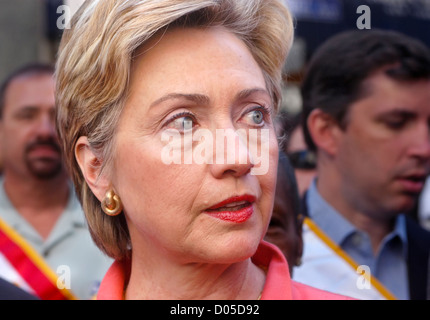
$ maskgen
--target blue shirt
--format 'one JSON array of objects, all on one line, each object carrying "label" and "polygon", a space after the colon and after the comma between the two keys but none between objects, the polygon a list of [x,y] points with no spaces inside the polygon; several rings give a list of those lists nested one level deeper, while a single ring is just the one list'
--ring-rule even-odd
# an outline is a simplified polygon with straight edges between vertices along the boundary
[{"label": "blue shirt", "polygon": [[369,236],[364,232],[359,230],[334,209],[333,207],[324,200],[318,191],[314,180],[307,193],[306,202],[309,216],[319,227],[328,236],[348,254],[359,265],[365,265],[370,268],[372,277],[376,277],[387,289],[399,299],[409,300],[409,291],[407,265],[407,240],[405,216],[400,214],[396,219],[395,226],[392,232],[385,236],[379,248],[378,252],[374,256]]}]

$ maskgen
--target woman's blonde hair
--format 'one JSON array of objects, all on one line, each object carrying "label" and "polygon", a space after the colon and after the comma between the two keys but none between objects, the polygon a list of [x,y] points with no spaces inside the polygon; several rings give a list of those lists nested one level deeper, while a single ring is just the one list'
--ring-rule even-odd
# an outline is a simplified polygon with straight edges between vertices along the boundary
[{"label": "woman's blonde hair", "polygon": [[56,91],[57,109],[57,126],[60,139],[62,143],[65,160],[87,219],[91,234],[96,244],[109,256],[119,260],[128,257],[129,234],[124,215],[109,217],[101,210],[100,203],[87,184],[75,158],[74,149],[79,137],[86,136],[92,149],[102,164],[100,170],[108,170],[112,160],[115,131],[128,94],[131,66],[137,50],[156,34],[168,28],[177,28],[223,26],[242,39],[263,71],[268,89],[272,94],[273,103],[277,109],[281,98],[281,76],[282,68],[293,39],[293,26],[290,14],[280,0],[87,0],[72,19],[70,29],[65,30],[60,46],[56,68],[57,87]]}]

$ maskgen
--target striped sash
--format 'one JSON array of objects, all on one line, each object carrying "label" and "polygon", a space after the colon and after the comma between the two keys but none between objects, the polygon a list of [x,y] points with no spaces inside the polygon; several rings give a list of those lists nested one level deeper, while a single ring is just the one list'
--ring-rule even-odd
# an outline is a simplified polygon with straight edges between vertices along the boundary
[{"label": "striped sash", "polygon": [[40,255],[13,229],[0,219],[0,276],[6,280],[13,283],[43,300],[67,300],[76,298],[70,290],[66,289],[60,289],[57,284],[58,278],[57,274],[51,269]]}]

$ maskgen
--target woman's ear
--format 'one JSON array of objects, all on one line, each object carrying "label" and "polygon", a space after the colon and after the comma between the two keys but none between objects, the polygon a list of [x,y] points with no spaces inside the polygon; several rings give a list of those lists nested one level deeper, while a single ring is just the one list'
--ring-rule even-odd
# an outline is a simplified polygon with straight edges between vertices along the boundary
[{"label": "woman's ear", "polygon": [[95,155],[90,145],[86,136],[81,136],[77,141],[75,148],[75,157],[79,166],[88,185],[96,197],[102,202],[106,192],[109,188],[109,180],[101,174],[102,161]]},{"label": "woman's ear", "polygon": [[335,155],[337,152],[339,139],[339,135],[342,130],[333,118],[333,117],[319,109],[314,109],[309,115],[307,121],[307,125],[311,136],[318,150],[323,151],[331,155]]}]

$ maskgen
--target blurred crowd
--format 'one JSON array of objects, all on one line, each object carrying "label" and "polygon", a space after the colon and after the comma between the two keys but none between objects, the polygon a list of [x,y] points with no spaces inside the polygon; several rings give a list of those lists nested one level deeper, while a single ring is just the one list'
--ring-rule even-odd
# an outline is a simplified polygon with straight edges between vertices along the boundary
[{"label": "blurred crowd", "polygon": [[[278,148],[273,193],[271,217],[267,224],[261,223],[264,237],[272,253],[279,251],[288,264],[288,275],[294,282],[346,297],[372,300],[383,299],[424,300],[430,298],[430,48],[419,40],[399,32],[384,30],[352,30],[333,35],[317,48],[305,65],[296,84],[300,91],[300,107],[296,109],[290,107],[288,98],[283,100],[278,113],[270,120],[276,133]],[[138,127],[146,134],[158,123],[144,126],[151,113],[121,118],[117,133],[122,150],[134,151],[114,159],[115,178],[106,182],[111,171],[109,153],[116,154],[117,148],[102,149],[110,144],[109,135],[102,128],[115,128],[116,122],[95,108],[97,103],[114,106],[114,100],[124,95],[117,91],[111,77],[125,78],[119,69],[123,62],[120,58],[115,62],[106,48],[111,43],[94,45],[82,65],[78,63],[83,39],[98,39],[95,30],[85,26],[89,7],[81,12],[82,21],[64,35],[55,66],[39,62],[24,65],[7,76],[0,88],[0,299],[94,299],[100,289],[104,297],[114,278],[137,279],[144,263],[146,248],[151,244],[166,256],[178,258],[181,245],[169,240],[174,234],[172,222],[167,223],[168,209],[156,211],[156,201],[169,203],[172,210],[185,210],[158,196],[156,191],[169,185],[158,180],[141,182],[159,171],[167,175],[172,186],[183,178],[143,158],[153,149],[140,150],[132,141],[143,134],[133,127],[135,118],[142,122]],[[203,81],[191,71],[176,82],[176,68],[166,56],[169,52],[179,52],[178,63],[192,63],[183,56],[194,56],[200,47],[186,53],[166,29],[160,28],[163,38],[157,32],[149,46],[131,58],[132,70],[146,70],[134,73],[129,77],[130,95],[125,113],[146,95],[153,97],[135,83],[145,84],[150,92],[156,84],[144,75],[158,72],[173,84]],[[182,113],[175,116],[168,128],[193,126],[200,120],[183,110],[185,104],[209,104],[206,96],[175,94],[163,96],[157,103],[161,104],[170,99],[181,102]],[[217,177],[214,164],[211,170],[217,181],[246,181],[250,168],[236,166],[217,168]],[[220,36],[235,49],[235,42],[223,34],[178,33],[176,37],[193,48],[195,39],[211,48],[208,39],[216,43]],[[209,207],[211,214],[227,206],[241,212],[245,206],[258,200],[245,197]],[[207,249],[203,245],[192,257],[199,261],[220,259],[225,265],[236,258],[201,253]],[[258,125],[268,117],[260,107],[247,115],[246,121]],[[178,195],[191,197],[187,191],[197,187],[195,181],[177,190]],[[250,275],[261,286],[262,270],[269,274],[266,265]],[[259,247],[255,260],[266,261],[269,254]],[[113,23],[119,30],[107,30],[101,42],[112,32],[131,37]],[[159,59],[167,62],[157,70],[148,61]],[[153,213],[151,217],[130,214],[139,209]],[[241,238],[244,253],[255,247]],[[210,238],[211,227],[206,226],[201,239]],[[113,183],[128,191],[117,196]],[[111,63],[107,76],[98,66]],[[173,28],[182,28],[189,20],[180,20]],[[85,102],[91,112],[79,113]],[[156,226],[154,233],[145,227],[149,222]],[[74,84],[80,76],[89,83]],[[284,75],[284,91],[291,79]],[[220,61],[209,55],[207,64]],[[187,19],[203,23],[190,13]],[[107,59],[89,59],[91,53]],[[269,298],[263,289],[258,298]],[[93,219],[97,209],[103,218]],[[130,282],[130,290],[139,287]],[[119,296],[126,298],[123,288]],[[173,256],[168,245],[176,250]],[[148,260],[160,258],[153,254]],[[220,214],[218,219],[229,220]]]}]

